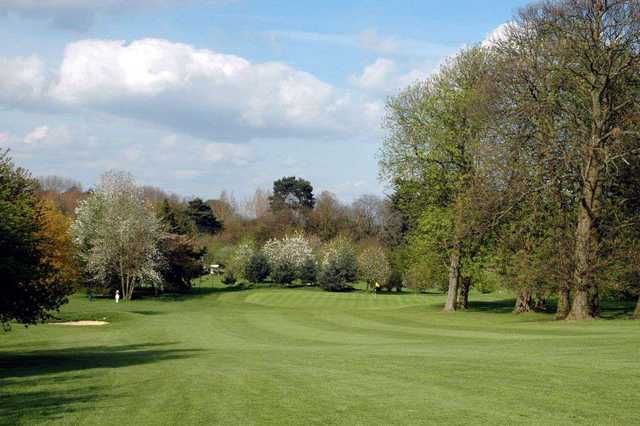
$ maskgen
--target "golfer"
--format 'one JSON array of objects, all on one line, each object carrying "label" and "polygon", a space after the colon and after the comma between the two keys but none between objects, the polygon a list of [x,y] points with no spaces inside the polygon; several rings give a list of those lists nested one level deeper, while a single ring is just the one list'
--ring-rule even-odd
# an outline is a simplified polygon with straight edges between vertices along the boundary
[{"label": "golfer", "polygon": [[119,303],[120,295],[119,290],[116,290],[115,297],[116,304],[117,303]]}]

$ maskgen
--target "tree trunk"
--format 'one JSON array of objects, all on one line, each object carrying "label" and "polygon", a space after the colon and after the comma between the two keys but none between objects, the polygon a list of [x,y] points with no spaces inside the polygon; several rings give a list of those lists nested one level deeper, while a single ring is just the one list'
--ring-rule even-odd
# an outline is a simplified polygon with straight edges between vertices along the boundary
[{"label": "tree trunk", "polygon": [[556,319],[562,320],[566,318],[569,314],[571,307],[570,302],[570,298],[569,289],[568,285],[563,285],[559,292],[558,297],[558,302],[556,315]]},{"label": "tree trunk", "polygon": [[127,285],[126,287],[125,277],[123,273],[122,272],[120,277],[121,285],[121,296],[123,299],[123,301],[126,297],[126,291]]},{"label": "tree trunk", "polygon": [[586,164],[583,173],[583,186],[579,207],[576,231],[574,282],[575,287],[573,304],[567,319],[576,320],[585,320],[592,319],[598,315],[597,301],[599,300],[597,288],[593,280],[592,271],[597,258],[597,222],[599,218],[602,190],[600,178],[602,158],[599,147],[600,134],[595,134],[586,156]]},{"label": "tree trunk", "polygon": [[464,309],[468,309],[469,305],[469,295],[470,289],[472,282],[471,277],[464,277],[462,280],[462,285],[460,293],[458,300],[458,306]]},{"label": "tree trunk", "polygon": [[532,294],[530,290],[523,290],[518,293],[513,313],[517,314],[521,313],[532,312],[533,310],[532,305],[533,299]]},{"label": "tree trunk", "polygon": [[456,311],[460,277],[461,253],[460,245],[456,244],[452,250],[450,257],[449,284],[447,301],[444,310],[446,312],[452,312]]},{"label": "tree trunk", "polygon": [[129,276],[127,280],[128,282],[128,290],[127,299],[129,302],[132,298],[133,291],[135,286],[135,281],[133,277]]},{"label": "tree trunk", "polygon": [[634,319],[640,319],[640,298],[639,296],[638,300],[634,313],[632,317]]}]

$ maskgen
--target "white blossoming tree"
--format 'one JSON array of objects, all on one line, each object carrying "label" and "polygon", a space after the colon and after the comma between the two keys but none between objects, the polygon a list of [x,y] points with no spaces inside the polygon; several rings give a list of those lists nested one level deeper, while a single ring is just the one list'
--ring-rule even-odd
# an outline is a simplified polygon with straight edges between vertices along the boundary
[{"label": "white blossoming tree", "polygon": [[365,249],[358,258],[358,269],[360,278],[366,282],[367,286],[367,290],[374,288],[376,283],[382,287],[386,287],[391,273],[391,268],[384,250],[381,247],[376,246]]},{"label": "white blossoming tree", "polygon": [[136,185],[131,175],[125,172],[111,171],[104,174],[96,190],[80,204],[77,210],[77,217],[72,230],[87,272],[95,280],[104,284],[116,277],[119,281],[124,300],[130,300],[137,285],[147,282],[157,284],[161,282],[159,272],[161,260],[158,248],[158,244],[161,237],[161,226],[152,208],[144,202],[142,188]]},{"label": "white blossoming tree", "polygon": [[276,282],[289,283],[300,276],[303,269],[308,262],[315,261],[311,245],[302,233],[297,233],[291,236],[286,236],[281,239],[271,239],[263,246],[263,251],[270,263],[272,270],[272,277]]}]

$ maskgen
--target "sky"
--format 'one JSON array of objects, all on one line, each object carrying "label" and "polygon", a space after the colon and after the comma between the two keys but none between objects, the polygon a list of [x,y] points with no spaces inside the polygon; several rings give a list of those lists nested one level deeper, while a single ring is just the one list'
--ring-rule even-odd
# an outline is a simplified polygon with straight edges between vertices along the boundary
[{"label": "sky", "polygon": [[217,197],[223,189],[244,200],[258,188],[270,188],[276,178],[295,175],[310,180],[317,193],[327,189],[346,202],[364,194],[384,194],[387,185],[378,178],[378,154],[386,133],[382,126],[386,99],[413,82],[430,76],[444,60],[466,46],[483,41],[510,20],[516,10],[527,3],[521,0],[375,1],[314,0],[304,1],[246,0],[0,0],[0,133],[0,149],[9,148],[12,159],[38,176],[57,175],[75,179],[90,188],[107,169],[129,170],[141,184],[160,187],[183,196]]}]

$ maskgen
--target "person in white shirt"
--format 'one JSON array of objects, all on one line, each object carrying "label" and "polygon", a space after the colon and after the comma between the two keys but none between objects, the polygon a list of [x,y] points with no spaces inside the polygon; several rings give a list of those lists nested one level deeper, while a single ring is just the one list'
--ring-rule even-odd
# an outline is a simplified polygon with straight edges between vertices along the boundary
[{"label": "person in white shirt", "polygon": [[116,290],[115,297],[116,304],[117,303],[119,303],[120,295],[119,290]]}]

